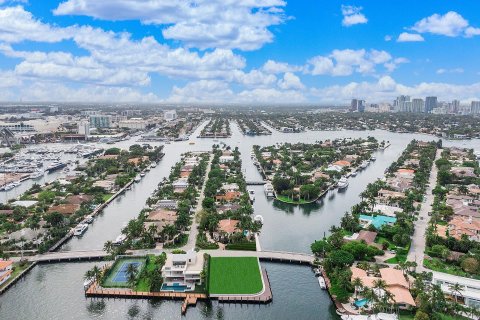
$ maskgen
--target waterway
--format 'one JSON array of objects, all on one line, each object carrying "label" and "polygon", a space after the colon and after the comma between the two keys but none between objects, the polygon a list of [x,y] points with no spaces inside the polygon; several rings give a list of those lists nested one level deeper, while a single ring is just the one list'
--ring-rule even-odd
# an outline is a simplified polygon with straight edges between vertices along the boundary
[{"label": "waterway", "polygon": [[[281,133],[274,131],[272,135],[255,137],[243,136],[236,125],[232,124],[232,137],[213,141],[209,139],[192,138],[193,144],[186,142],[177,142],[165,145],[165,155],[156,168],[151,170],[144,178],[129,191],[112,202],[95,221],[82,238],[74,238],[60,250],[82,250],[102,248],[105,241],[115,239],[125,222],[138,215],[148,197],[160,181],[169,174],[171,166],[180,159],[180,155],[187,151],[201,151],[210,150],[212,144],[222,142],[234,147],[239,147],[242,154],[243,168],[247,180],[261,180],[260,175],[250,159],[251,147],[256,144],[264,146],[282,142],[312,142],[329,139],[373,136],[380,140],[390,141],[391,147],[375,153],[377,160],[361,173],[349,179],[349,187],[343,192],[335,191],[333,197],[328,194],[318,203],[305,206],[293,206],[266,199],[262,186],[249,187],[256,191],[256,200],[254,204],[255,214],[260,214],[265,218],[260,238],[262,249],[288,251],[309,252],[310,243],[326,234],[332,225],[338,225],[343,214],[359,201],[359,195],[369,183],[383,176],[384,171],[400,154],[411,139],[432,140],[437,138],[431,136],[416,134],[398,134],[379,130],[359,132],[353,131],[319,132],[307,132],[296,134]],[[90,263],[67,263],[37,266],[21,281],[0,298],[0,319],[180,319],[180,301],[115,300],[111,299],[86,299],[83,294],[83,274],[94,264]],[[211,303],[199,303],[196,308],[189,308],[186,318],[195,319],[338,319],[328,295],[320,289],[309,267],[270,263],[262,263],[269,273],[274,298],[273,303],[266,305],[243,305]],[[463,141],[444,141],[444,145],[474,148],[480,151],[480,140]],[[125,148],[134,143],[138,137],[115,145]],[[196,137],[205,123],[191,136]]]}]

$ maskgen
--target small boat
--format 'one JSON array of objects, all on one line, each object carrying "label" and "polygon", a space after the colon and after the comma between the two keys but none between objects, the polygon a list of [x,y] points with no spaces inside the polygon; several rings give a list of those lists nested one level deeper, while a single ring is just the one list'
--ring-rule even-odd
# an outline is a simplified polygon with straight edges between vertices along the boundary
[{"label": "small boat", "polygon": [[370,161],[376,161],[376,157],[374,156],[373,155],[370,159]]},{"label": "small boat", "polygon": [[43,177],[44,173],[44,171],[42,170],[36,170],[35,172],[30,175],[30,179],[37,179]]},{"label": "small boat", "polygon": [[94,221],[94,217],[89,215],[89,216],[86,217],[84,221],[85,223],[90,224]]},{"label": "small boat", "polygon": [[351,172],[351,176],[355,177],[357,175],[357,171],[355,170]]},{"label": "small boat", "polygon": [[89,278],[85,280],[83,286],[84,286],[84,290],[87,290],[91,285],[94,282],[94,278],[92,277],[93,278]]},{"label": "small boat", "polygon": [[11,183],[9,183],[2,187],[1,191],[8,191],[14,188],[16,188],[14,187],[16,186]]},{"label": "small boat", "polygon": [[262,224],[264,223],[264,219],[263,216],[259,215],[257,215],[254,217],[254,221],[257,221],[262,223]]},{"label": "small boat", "polygon": [[348,187],[349,183],[346,177],[342,176],[338,182],[337,187],[338,185],[338,189],[346,189],[344,188]]},{"label": "small boat", "polygon": [[255,191],[250,189],[249,191],[248,189],[248,192],[249,198],[252,203],[255,201]]},{"label": "small boat", "polygon": [[123,244],[123,243],[126,239],[127,238],[126,235],[122,234],[120,234],[115,240],[114,242],[113,240],[113,245],[119,245]]},{"label": "small boat", "polygon": [[144,177],[146,174],[143,170],[140,174],[140,177]]},{"label": "small boat", "polygon": [[152,162],[150,166],[152,168],[154,168],[158,165],[154,162]]},{"label": "small boat", "polygon": [[313,269],[315,276],[320,276],[321,275],[321,271],[320,268],[315,268]]},{"label": "small boat", "polygon": [[360,168],[364,169],[368,166],[369,162],[365,160],[361,162],[363,163],[360,164]]},{"label": "small boat", "polygon": [[196,143],[192,141],[193,142],[189,142],[189,145],[194,145]]},{"label": "small boat", "polygon": [[321,276],[318,277],[318,283],[319,281],[320,288],[325,290],[327,289],[325,279]]},{"label": "small boat", "polygon": [[141,176],[137,175],[134,179],[135,182],[140,182],[141,180]]},{"label": "small boat", "polygon": [[79,224],[74,230],[74,236],[75,236],[79,237],[83,235],[88,228],[88,224]]}]

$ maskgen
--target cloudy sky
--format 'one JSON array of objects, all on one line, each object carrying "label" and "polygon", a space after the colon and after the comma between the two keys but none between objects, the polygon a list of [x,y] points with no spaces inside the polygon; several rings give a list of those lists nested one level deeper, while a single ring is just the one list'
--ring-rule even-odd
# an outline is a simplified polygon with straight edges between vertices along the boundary
[{"label": "cloudy sky", "polygon": [[268,103],[283,102],[344,103],[352,98],[362,98],[372,102],[389,101],[399,93],[415,96],[437,95],[444,100],[457,98],[463,101],[480,98],[480,2],[476,0],[391,0],[387,1],[287,0],[16,0],[0,0],[0,101],[179,102],[208,102]]}]

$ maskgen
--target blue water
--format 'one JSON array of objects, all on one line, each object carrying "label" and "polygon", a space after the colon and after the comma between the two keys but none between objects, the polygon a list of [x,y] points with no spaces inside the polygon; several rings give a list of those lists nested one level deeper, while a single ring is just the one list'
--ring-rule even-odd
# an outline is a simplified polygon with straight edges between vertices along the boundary
[{"label": "blue water", "polygon": [[188,288],[187,286],[174,283],[174,284],[170,286],[165,284],[162,285],[161,290],[162,291],[172,291],[183,292]]},{"label": "blue water", "polygon": [[354,302],[355,306],[359,308],[365,306],[368,302],[368,300],[366,299],[361,299]]},{"label": "blue water", "polygon": [[360,219],[365,220],[370,220],[375,227],[376,229],[380,229],[386,224],[392,224],[396,222],[397,218],[393,217],[386,216],[382,215],[378,215],[374,217],[373,216],[365,215],[360,215]]}]

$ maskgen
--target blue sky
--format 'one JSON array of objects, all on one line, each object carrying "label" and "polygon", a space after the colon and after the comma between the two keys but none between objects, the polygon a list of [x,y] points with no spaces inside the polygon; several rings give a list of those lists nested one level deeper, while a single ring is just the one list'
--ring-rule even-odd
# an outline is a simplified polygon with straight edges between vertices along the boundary
[{"label": "blue sky", "polygon": [[390,102],[396,95],[407,94],[418,97],[436,95],[443,100],[459,99],[465,102],[480,98],[480,66],[477,61],[480,51],[480,3],[474,0],[370,1],[307,0],[301,1],[269,0],[42,0],[0,0],[0,101],[177,102],[299,103],[342,104],[353,98],[363,98],[370,102]]}]

